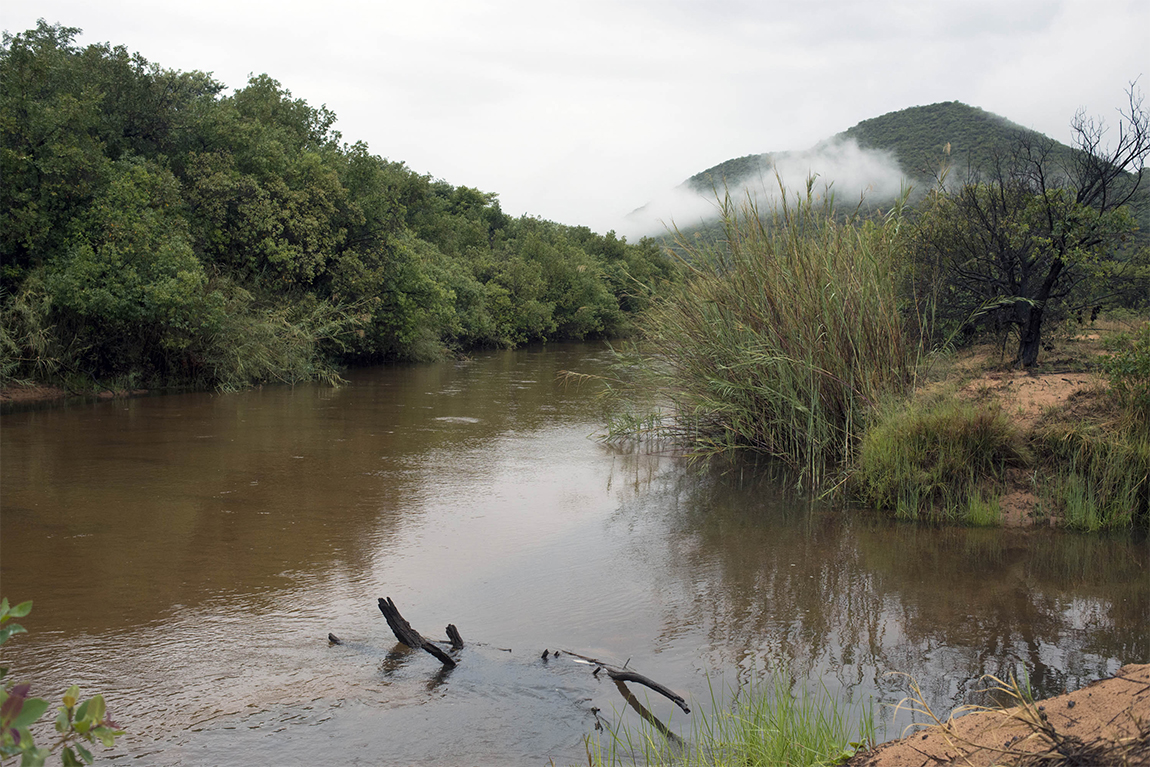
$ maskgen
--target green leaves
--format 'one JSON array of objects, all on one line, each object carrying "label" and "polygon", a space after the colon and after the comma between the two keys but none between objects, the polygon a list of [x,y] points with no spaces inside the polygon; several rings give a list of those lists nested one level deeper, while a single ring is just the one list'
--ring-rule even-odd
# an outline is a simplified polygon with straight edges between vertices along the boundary
[{"label": "green leaves", "polygon": [[[10,637],[27,631],[21,625],[13,623],[5,626],[11,619],[24,617],[31,611],[32,601],[26,601],[11,608],[6,597],[0,600],[0,645],[4,644]],[[0,674],[1,679],[4,674]]]},{"label": "green leaves", "polygon": [[[46,699],[30,697],[31,684],[5,682],[0,692],[0,758],[20,755],[22,767],[43,765],[55,750],[62,749],[61,758],[64,765],[93,764],[94,756],[82,743],[100,743],[106,747],[114,746],[116,738],[125,733],[107,715],[107,708],[103,696],[98,694],[81,703],[79,686],[72,685],[63,695],[63,705],[57,708],[55,728],[60,737],[51,748],[37,747],[29,729],[43,716],[51,705]],[[26,616],[31,610],[32,602],[28,601],[11,608],[6,597],[0,600],[0,627],[12,618]],[[0,632],[0,645],[15,633],[20,633],[25,630],[16,624],[10,624]],[[3,669],[1,677],[6,676],[7,669]]]}]

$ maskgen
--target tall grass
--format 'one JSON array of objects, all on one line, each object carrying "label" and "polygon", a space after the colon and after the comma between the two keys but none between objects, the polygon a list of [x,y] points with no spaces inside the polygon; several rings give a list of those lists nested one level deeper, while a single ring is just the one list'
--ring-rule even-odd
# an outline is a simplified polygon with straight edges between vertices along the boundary
[{"label": "tall grass", "polygon": [[213,308],[211,328],[202,336],[197,362],[198,385],[230,391],[265,382],[294,384],[306,381],[319,381],[333,385],[340,380],[338,371],[322,348],[324,344],[337,343],[340,336],[350,332],[361,322],[354,309],[316,300],[302,301],[294,305],[284,304],[260,305],[246,290],[230,285],[214,294],[220,304]]},{"label": "tall grass", "polygon": [[645,724],[637,732],[622,724],[607,732],[606,741],[588,749],[591,765],[641,764],[654,765],[699,765],[753,767],[807,767],[840,763],[862,746],[875,741],[874,716],[869,707],[851,705],[832,696],[823,687],[813,691],[806,687],[792,689],[781,675],[775,674],[766,679],[760,679],[742,692],[733,707],[724,707],[712,696],[710,711],[697,713],[692,734],[686,741],[667,734],[657,726]]},{"label": "tall grass", "polygon": [[717,245],[680,238],[678,252],[689,277],[642,319],[642,347],[636,363],[638,385],[666,406],[665,430],[689,441],[700,454],[743,446],[770,453],[800,468],[808,477],[817,478],[832,464],[851,457],[868,408],[885,398],[905,392],[913,381],[915,349],[905,336],[896,287],[902,256],[901,205],[881,219],[836,216],[832,198],[816,199],[809,181],[805,196],[787,197],[767,215],[750,200],[737,208],[727,196],[721,207],[725,239]]}]

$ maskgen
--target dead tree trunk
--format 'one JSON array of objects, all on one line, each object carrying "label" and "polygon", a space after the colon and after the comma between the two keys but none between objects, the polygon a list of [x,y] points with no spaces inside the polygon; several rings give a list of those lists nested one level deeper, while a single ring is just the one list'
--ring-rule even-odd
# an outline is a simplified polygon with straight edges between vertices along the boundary
[{"label": "dead tree trunk", "polygon": [[[378,603],[380,609],[397,639],[401,643],[414,649],[422,649],[435,657],[449,668],[455,668],[456,662],[447,653],[413,629],[409,623],[402,616],[390,598],[379,598]],[[462,647],[462,641],[460,637],[458,646]],[[458,637],[457,629],[454,634]]]}]

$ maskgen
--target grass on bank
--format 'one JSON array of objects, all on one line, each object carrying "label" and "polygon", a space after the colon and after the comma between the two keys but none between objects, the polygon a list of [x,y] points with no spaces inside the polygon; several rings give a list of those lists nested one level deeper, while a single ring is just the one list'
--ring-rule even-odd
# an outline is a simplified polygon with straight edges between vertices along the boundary
[{"label": "grass on bank", "polygon": [[[689,276],[644,317],[641,352],[630,358],[633,389],[655,394],[664,414],[658,432],[689,443],[698,454],[745,446],[780,458],[799,468],[808,479],[817,480],[827,468],[852,456],[856,434],[872,404],[905,393],[913,383],[915,353],[905,335],[893,273],[903,258],[900,208],[877,220],[845,220],[834,212],[833,199],[816,199],[811,180],[804,197],[788,198],[769,217],[749,202],[740,210],[727,197],[721,208],[726,241],[716,244],[680,240],[678,253]],[[613,433],[634,436],[637,426],[652,432],[653,418],[632,413],[612,423]]]},{"label": "grass on bank", "polygon": [[685,740],[668,736],[657,727],[645,723],[637,732],[621,723],[601,737],[598,743],[588,743],[588,763],[593,766],[628,764],[738,767],[811,767],[843,763],[859,749],[876,742],[873,711],[869,706],[853,705],[833,697],[823,686],[813,690],[806,686],[792,688],[780,673],[758,679],[739,693],[733,706],[725,707],[712,695],[709,712],[698,712],[691,736]]},{"label": "grass on bank", "polygon": [[927,515],[961,520],[976,524],[991,524],[1002,516],[994,498],[1005,486],[1008,468],[1027,466],[1033,461],[1020,428],[998,407],[961,401],[950,391],[922,401],[911,399],[874,411],[870,426],[863,435],[852,482],[855,495],[863,502],[878,508],[891,509],[899,518],[916,519]]}]

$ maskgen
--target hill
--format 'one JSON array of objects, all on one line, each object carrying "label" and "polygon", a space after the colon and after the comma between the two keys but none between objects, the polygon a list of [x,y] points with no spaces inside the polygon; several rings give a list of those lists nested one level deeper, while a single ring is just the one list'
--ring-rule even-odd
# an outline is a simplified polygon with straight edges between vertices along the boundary
[{"label": "hill", "polygon": [[[716,192],[725,190],[738,194],[774,191],[776,173],[788,189],[799,189],[809,174],[817,174],[823,182],[833,182],[837,197],[852,207],[864,196],[868,205],[882,207],[896,195],[904,182],[920,190],[933,186],[945,161],[959,175],[971,167],[986,166],[997,154],[1007,151],[1022,137],[1050,141],[1046,136],[990,112],[954,100],[923,106],[916,106],[868,119],[805,150],[768,152],[729,159],[692,175],[682,183],[671,200],[675,210],[655,210],[661,205],[653,202],[635,211],[633,219],[673,220],[690,231],[713,234],[714,227],[704,221],[715,216],[713,203]],[[1133,205],[1141,230],[1150,230],[1150,193],[1140,193]],[[1064,160],[1070,160],[1075,149],[1054,141],[1052,150]],[[704,200],[712,205],[699,206]]]},{"label": "hill", "polygon": [[951,161],[957,167],[984,162],[997,151],[1006,148],[1020,134],[1041,135],[1000,116],[956,101],[907,108],[863,121],[843,132],[822,141],[806,152],[789,151],[748,155],[727,160],[691,176],[683,185],[701,194],[710,193],[714,187],[735,187],[768,172],[780,162],[800,154],[810,155],[845,141],[854,141],[862,149],[891,153],[905,176],[916,181],[927,181],[933,178],[949,149]]}]

